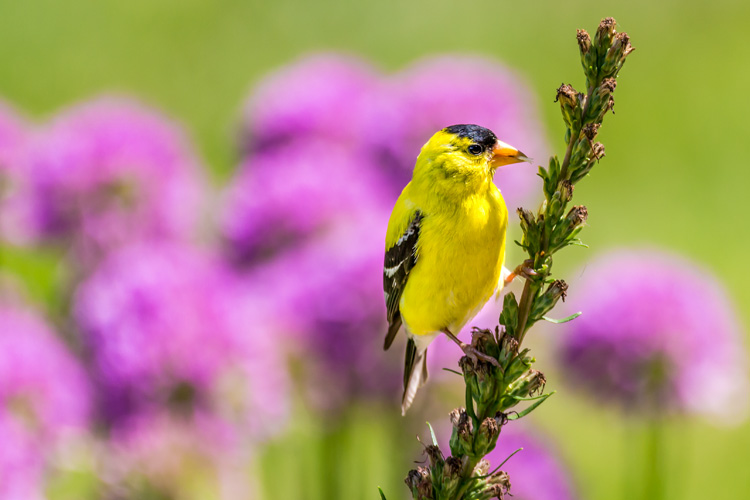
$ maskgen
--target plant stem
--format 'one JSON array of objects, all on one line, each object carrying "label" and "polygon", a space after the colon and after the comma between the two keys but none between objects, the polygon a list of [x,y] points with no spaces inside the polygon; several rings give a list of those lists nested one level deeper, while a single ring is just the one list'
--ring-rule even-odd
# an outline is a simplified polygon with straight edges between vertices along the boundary
[{"label": "plant stem", "polygon": [[650,500],[663,500],[665,492],[663,477],[664,473],[663,420],[660,416],[656,416],[648,423],[645,431],[644,476],[644,489],[642,498]]},{"label": "plant stem", "polygon": [[[564,159],[561,165],[558,186],[562,183],[563,180],[567,180],[568,170],[572,155],[572,151],[576,141],[580,135],[583,128],[583,123],[587,116],[594,91],[597,85],[588,86],[586,100],[581,115],[581,122],[574,132],[571,129],[571,134],[566,149]],[[519,345],[521,344],[525,335],[526,326],[534,298],[539,288],[532,290],[536,285],[529,280],[526,280],[519,304],[518,319],[516,331],[518,336]],[[545,234],[542,247],[539,254],[529,256],[535,260],[535,266],[540,257],[549,251],[547,234]]]}]

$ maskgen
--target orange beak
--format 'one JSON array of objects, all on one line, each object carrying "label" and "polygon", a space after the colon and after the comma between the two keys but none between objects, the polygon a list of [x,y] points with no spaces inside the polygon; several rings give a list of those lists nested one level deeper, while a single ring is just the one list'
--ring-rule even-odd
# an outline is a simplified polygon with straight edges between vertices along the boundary
[{"label": "orange beak", "polygon": [[493,158],[491,162],[492,166],[496,168],[502,166],[522,162],[531,162],[532,160],[515,148],[499,140],[498,139],[495,146],[493,149]]}]

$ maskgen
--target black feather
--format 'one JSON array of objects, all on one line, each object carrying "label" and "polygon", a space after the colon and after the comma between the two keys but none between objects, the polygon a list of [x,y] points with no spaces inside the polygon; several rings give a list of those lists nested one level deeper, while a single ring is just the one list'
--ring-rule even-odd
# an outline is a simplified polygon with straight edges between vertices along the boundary
[{"label": "black feather", "polygon": [[399,305],[401,296],[405,287],[411,269],[416,265],[418,257],[417,252],[417,244],[419,236],[420,226],[423,216],[421,212],[417,210],[404,233],[392,247],[386,250],[384,262],[383,287],[385,294],[389,327],[384,346],[386,350],[390,347],[401,324]]},{"label": "black feather", "polygon": [[445,128],[444,131],[457,135],[459,137],[465,137],[470,139],[476,143],[481,145],[486,149],[491,149],[497,143],[497,137],[491,130],[474,124],[457,124]]}]

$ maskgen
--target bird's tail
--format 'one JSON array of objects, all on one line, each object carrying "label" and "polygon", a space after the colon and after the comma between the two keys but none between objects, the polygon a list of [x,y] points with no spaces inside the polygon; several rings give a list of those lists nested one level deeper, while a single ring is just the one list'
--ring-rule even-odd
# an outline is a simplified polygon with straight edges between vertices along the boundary
[{"label": "bird's tail", "polygon": [[404,415],[412,404],[418,390],[424,383],[428,377],[426,361],[426,348],[420,350],[417,346],[413,339],[409,338],[407,342],[405,359],[404,378],[404,390],[402,398],[402,415]]}]

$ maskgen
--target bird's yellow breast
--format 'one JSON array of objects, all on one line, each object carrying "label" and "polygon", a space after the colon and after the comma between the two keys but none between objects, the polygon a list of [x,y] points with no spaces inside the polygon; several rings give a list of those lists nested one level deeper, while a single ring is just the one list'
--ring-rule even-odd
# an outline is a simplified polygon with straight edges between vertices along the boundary
[{"label": "bird's yellow breast", "polygon": [[508,213],[500,191],[490,181],[489,188],[466,198],[459,204],[443,206],[432,211],[426,209],[421,225],[418,246],[418,261],[409,278],[401,298],[400,308],[402,317],[409,331],[415,335],[429,335],[448,327],[455,334],[479,311],[497,288],[504,260]]}]

